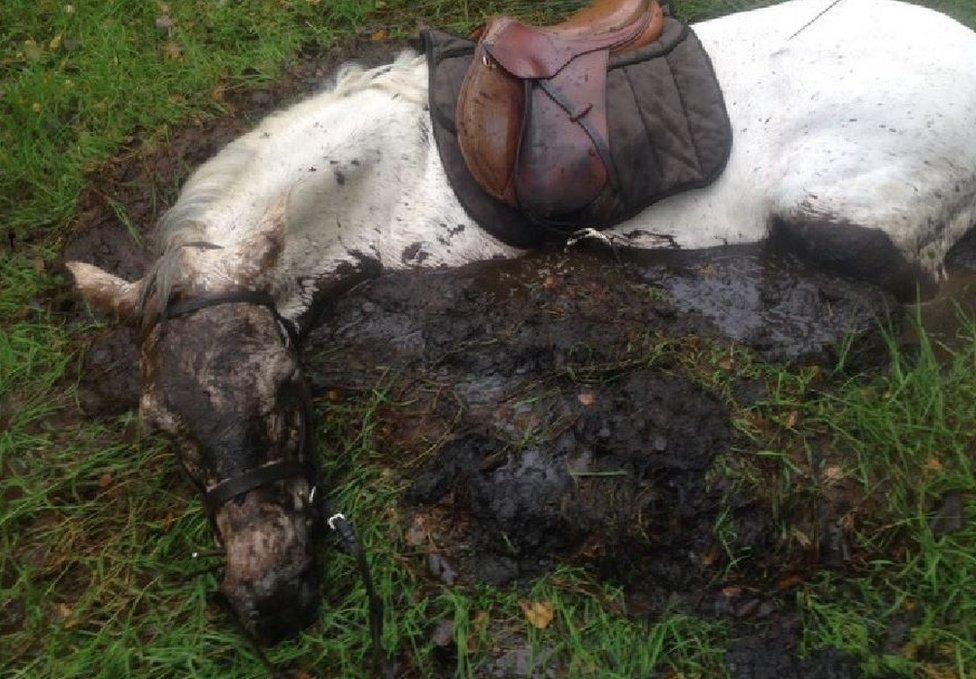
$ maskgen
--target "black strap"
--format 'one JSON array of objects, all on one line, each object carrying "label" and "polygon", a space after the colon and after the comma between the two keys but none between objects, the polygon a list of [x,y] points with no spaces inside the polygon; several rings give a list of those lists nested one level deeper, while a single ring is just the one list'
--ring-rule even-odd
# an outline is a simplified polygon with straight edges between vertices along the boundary
[{"label": "black strap", "polygon": [[292,346],[299,346],[299,333],[295,324],[280,314],[274,298],[268,292],[242,289],[224,293],[172,300],[163,310],[158,317],[157,322],[185,316],[206,308],[227,304],[249,304],[264,307],[268,309],[285,330]]},{"label": "black strap", "polygon": [[385,654],[382,644],[383,616],[383,603],[375,591],[370,569],[365,552],[352,525],[343,514],[337,512],[329,500],[323,496],[318,505],[319,518],[329,529],[339,534],[344,551],[354,559],[367,595],[373,662],[375,675],[380,678],[391,679],[396,676],[395,666]]},{"label": "black strap", "polygon": [[267,485],[280,480],[309,475],[308,464],[297,460],[286,460],[276,462],[248,470],[236,476],[223,481],[207,491],[204,496],[204,501],[210,512],[215,513],[221,506],[237,496],[259,487]]}]

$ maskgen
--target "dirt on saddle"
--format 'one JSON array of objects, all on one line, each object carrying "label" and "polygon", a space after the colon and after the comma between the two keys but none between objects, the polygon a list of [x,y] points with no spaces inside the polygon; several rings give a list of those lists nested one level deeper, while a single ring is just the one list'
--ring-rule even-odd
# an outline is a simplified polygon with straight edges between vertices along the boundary
[{"label": "dirt on saddle", "polygon": [[[773,517],[747,498],[735,498],[716,461],[740,445],[730,411],[766,397],[761,383],[743,379],[728,393],[716,393],[703,374],[684,366],[681,357],[714,346],[747,348],[766,360],[832,363],[847,337],[856,337],[849,360],[870,362],[877,353],[876,321],[897,306],[876,288],[836,278],[760,248],[732,248],[694,256],[678,253],[639,255],[586,244],[567,252],[556,248],[509,262],[484,262],[459,269],[392,273],[358,286],[325,309],[305,351],[306,373],[322,402],[353,400],[380,388],[389,394],[375,414],[377,444],[405,487],[401,508],[403,540],[422,554],[428,575],[450,585],[480,582],[518,586],[562,563],[584,566],[626,588],[630,615],[652,615],[674,605],[760,625],[730,647],[728,661],[736,677],[853,676],[844,658],[822,653],[801,664],[796,655],[800,628],[784,597],[722,588],[719,568],[727,547],[761,553],[775,543]],[[145,246],[153,224],[191,170],[268,111],[318,86],[336,64],[353,56],[348,47],[300,63],[277,87],[231,97],[232,114],[175,131],[167,141],[125,154],[102,172],[82,199],[78,229],[64,252],[131,279],[142,274],[150,262]],[[117,327],[92,336],[81,367],[81,406],[90,414],[107,416],[135,409],[138,399],[136,332]],[[383,62],[404,45],[368,45],[352,48],[369,63]],[[735,528],[734,545],[719,545],[715,528],[722,512]],[[81,320],[86,312],[65,289],[63,309]]]}]

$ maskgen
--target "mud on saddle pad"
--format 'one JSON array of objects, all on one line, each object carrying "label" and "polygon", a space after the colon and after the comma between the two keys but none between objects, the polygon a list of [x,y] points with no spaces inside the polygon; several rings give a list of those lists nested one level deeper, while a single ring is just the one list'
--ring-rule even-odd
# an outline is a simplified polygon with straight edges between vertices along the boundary
[{"label": "mud on saddle pad", "polygon": [[693,30],[663,13],[655,0],[598,0],[557,26],[531,27],[505,16],[493,19],[470,40],[429,29],[421,35],[430,71],[430,104],[434,136],[452,187],[471,217],[493,235],[513,245],[527,247],[583,227],[606,228],[634,216],[650,204],[681,191],[708,185],[723,171],[731,149],[732,133],[722,93],[708,56]]}]

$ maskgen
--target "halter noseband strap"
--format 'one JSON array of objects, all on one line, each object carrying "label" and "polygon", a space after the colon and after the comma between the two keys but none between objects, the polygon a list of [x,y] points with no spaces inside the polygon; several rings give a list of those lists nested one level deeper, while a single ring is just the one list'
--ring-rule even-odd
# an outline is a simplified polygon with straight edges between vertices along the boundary
[{"label": "halter noseband strap", "polygon": [[286,460],[272,463],[246,471],[237,476],[225,480],[205,492],[204,501],[210,514],[214,516],[220,507],[237,496],[263,486],[282,480],[303,476],[309,478],[309,488],[314,486],[314,473],[307,461]]}]

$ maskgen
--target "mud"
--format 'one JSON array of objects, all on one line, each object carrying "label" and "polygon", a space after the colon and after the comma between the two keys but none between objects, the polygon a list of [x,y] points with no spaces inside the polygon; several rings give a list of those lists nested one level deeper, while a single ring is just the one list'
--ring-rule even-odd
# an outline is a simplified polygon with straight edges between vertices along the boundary
[{"label": "mud", "polygon": [[[661,349],[663,342],[688,342],[691,351],[705,338],[750,347],[773,359],[829,360],[836,344],[853,332],[860,343],[873,343],[875,319],[895,308],[890,299],[871,287],[832,278],[753,247],[682,258],[558,250],[536,253],[518,261],[481,263],[456,270],[391,274],[358,287],[328,308],[309,342],[307,371],[319,393],[355,394],[383,384],[393,390],[392,400],[410,405],[380,411],[380,447],[408,481],[405,529],[407,542],[430,550],[458,582],[523,583],[561,563],[582,565],[625,588],[631,613],[651,616],[678,602],[709,616],[749,619],[778,615],[778,595],[720,593],[722,559],[713,533],[728,485],[714,470],[714,459],[736,443],[728,408],[764,398],[762,384],[741,380],[727,401],[702,386],[702,379],[680,365],[680,352]],[[736,528],[735,548],[761,552],[774,546],[772,518],[746,499],[731,499],[729,519]]]},{"label": "mud", "polygon": [[[550,249],[513,262],[487,262],[458,269],[390,274],[360,285],[326,308],[306,347],[306,373],[316,393],[341,401],[380,387],[391,391],[390,403],[376,413],[378,445],[405,486],[402,529],[407,543],[424,551],[417,568],[446,585],[480,582],[519,586],[561,563],[579,564],[626,588],[628,615],[651,616],[676,603],[708,616],[733,619],[741,632],[726,657],[734,677],[854,677],[847,660],[829,653],[798,660],[799,627],[783,594],[764,590],[729,592],[721,583],[722,556],[713,533],[728,484],[715,471],[715,459],[737,443],[729,410],[765,398],[761,383],[742,381],[725,397],[712,392],[683,366],[672,346],[700,349],[705,341],[749,347],[766,360],[832,363],[843,340],[852,336],[854,364],[865,367],[878,359],[877,319],[899,319],[902,308],[875,287],[826,275],[784,255],[761,248],[729,248],[697,254],[611,252],[586,246],[569,253]],[[101,171],[81,201],[77,227],[63,255],[92,262],[131,280],[146,271],[152,227],[191,170],[270,111],[318,87],[335,65],[355,55],[368,64],[386,61],[404,45],[367,43],[301,59],[281,82],[268,90],[230,94],[223,103],[229,115],[205,120],[149,142],[133,138],[129,149]],[[81,369],[81,401],[86,412],[107,417],[135,408],[139,392],[134,331],[120,327],[90,337]],[[769,549],[775,536],[771,518],[748,500],[732,498],[729,518],[736,527],[736,548]],[[971,249],[959,248],[952,261],[957,269],[976,268],[976,238]],[[498,671],[507,676],[528,662],[518,653],[498,660]],[[84,319],[87,312],[77,303],[62,308],[73,319]],[[944,531],[951,532],[957,512],[948,500]]]}]

